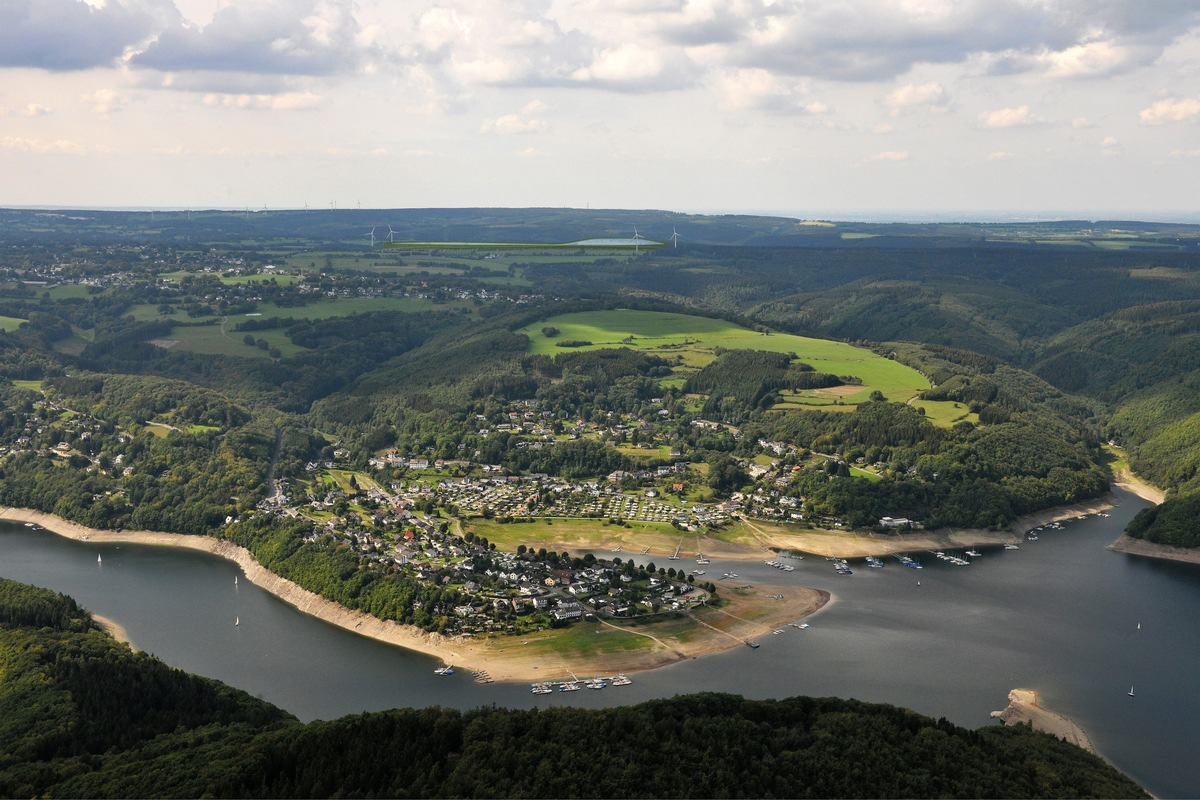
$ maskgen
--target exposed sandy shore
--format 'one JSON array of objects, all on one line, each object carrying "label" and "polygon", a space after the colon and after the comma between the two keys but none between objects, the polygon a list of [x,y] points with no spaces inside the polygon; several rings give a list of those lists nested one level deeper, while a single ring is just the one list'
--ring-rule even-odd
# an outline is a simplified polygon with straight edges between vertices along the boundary
[{"label": "exposed sandy shore", "polygon": [[131,649],[136,650],[138,649],[130,639],[126,630],[118,623],[111,619],[93,612],[92,617],[99,626],[111,636],[115,639],[129,645]]},{"label": "exposed sandy shore", "polygon": [[1045,708],[1038,703],[1038,697],[1035,691],[1024,689],[1014,689],[1008,694],[1009,704],[1004,710],[991,712],[991,716],[1002,721],[1005,725],[1028,723],[1036,730],[1045,732],[1095,754],[1096,751],[1085,731],[1069,719]]},{"label": "exposed sandy shore", "polygon": [[1176,547],[1158,544],[1123,535],[1107,547],[1111,551],[1146,557],[1200,564],[1200,550]]},{"label": "exposed sandy shore", "polygon": [[1165,497],[1165,492],[1143,480],[1127,468],[1119,471],[1114,477],[1114,485],[1157,505],[1162,503]]},{"label": "exposed sandy shore", "polygon": [[[1059,522],[1106,511],[1115,505],[1117,499],[1110,494],[1090,501],[1053,508],[1018,518],[1011,526],[1001,530],[971,529],[945,529],[884,534],[808,529],[748,520],[744,523],[754,534],[759,546],[723,543],[724,547],[712,547],[711,553],[721,557],[747,560],[761,558],[765,550],[795,550],[827,557],[852,558],[870,555],[882,556],[911,551],[927,551],[1021,542],[1026,531],[1053,522]],[[706,543],[705,552],[711,552]]]},{"label": "exposed sandy shore", "polygon": [[[487,671],[494,680],[533,680],[639,671],[662,667],[683,660],[728,650],[819,610],[831,599],[827,592],[802,587],[757,585],[743,590],[722,586],[722,594],[731,602],[720,610],[704,610],[702,623],[691,622],[683,626],[649,626],[633,629],[600,623],[572,627],[573,640],[550,630],[530,637],[503,637],[478,640],[434,634],[343,607],[265,569],[247,550],[230,542],[208,537],[149,531],[108,531],[92,529],[37,510],[0,507],[0,520],[35,523],[49,532],[79,541],[142,544],[184,548],[213,554],[237,563],[252,582],[306,614],[367,637],[416,651],[466,669]],[[583,632],[591,632],[592,627],[614,635],[648,637],[650,645],[610,650],[579,642]]]}]

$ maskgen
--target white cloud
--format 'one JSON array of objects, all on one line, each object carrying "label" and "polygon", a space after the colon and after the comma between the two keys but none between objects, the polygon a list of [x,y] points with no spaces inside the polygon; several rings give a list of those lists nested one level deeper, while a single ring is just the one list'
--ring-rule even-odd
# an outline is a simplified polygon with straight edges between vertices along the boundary
[{"label": "white cloud", "polygon": [[892,115],[897,115],[906,109],[917,108],[925,108],[931,111],[944,111],[949,103],[949,97],[944,87],[938,82],[928,82],[920,85],[910,84],[896,88],[884,100],[884,105],[889,108]]},{"label": "white cloud", "polygon": [[202,101],[206,106],[258,110],[286,111],[301,110],[309,110],[317,108],[322,104],[322,98],[310,92],[293,92],[281,94],[231,94],[211,93],[204,96]]},{"label": "white cloud", "polygon": [[612,47],[595,49],[591,62],[573,72],[569,79],[577,84],[622,91],[657,91],[681,88],[693,82],[696,74],[695,66],[682,51],[663,50],[634,43],[622,43]]},{"label": "white cloud", "polygon": [[1138,116],[1141,124],[1154,126],[1177,122],[1185,122],[1194,120],[1200,117],[1200,102],[1192,98],[1175,99],[1167,98],[1155,102],[1149,107],[1140,111]]},{"label": "white cloud", "polygon": [[1177,150],[1172,151],[1171,156],[1178,158],[1200,158],[1200,149]]},{"label": "white cloud", "polygon": [[51,141],[7,135],[0,138],[0,149],[17,151],[39,155],[57,154],[85,155],[89,150],[84,146],[71,140],[59,139]]},{"label": "white cloud", "polygon": [[29,103],[22,107],[14,109],[0,106],[0,116],[13,116],[36,117],[46,116],[52,113],[52,109],[37,103]]},{"label": "white cloud", "polygon": [[1108,41],[1092,41],[1071,46],[1059,51],[1038,56],[1037,60],[1048,75],[1055,77],[1101,77],[1124,71],[1133,63],[1143,63],[1150,54],[1137,49],[1127,47]]},{"label": "white cloud", "polygon": [[1110,135],[1103,138],[1100,143],[1102,155],[1109,156],[1115,156],[1120,154],[1122,150],[1120,141],[1115,137]]},{"label": "white cloud", "polygon": [[721,98],[720,106],[727,110],[757,110],[788,114],[826,114],[831,110],[825,102],[808,100],[806,87],[794,80],[782,79],[762,69],[739,69],[721,76],[718,85]]},{"label": "white cloud", "polygon": [[109,89],[100,89],[93,92],[80,96],[80,100],[84,103],[90,105],[90,110],[95,114],[101,115],[120,110],[123,106],[123,101],[115,90]]},{"label": "white cloud", "polygon": [[204,71],[261,73],[279,75],[329,75],[354,73],[362,66],[371,53],[358,42],[360,30],[351,5],[343,0],[242,0],[219,9],[203,28],[186,22],[164,30],[153,43],[129,59],[132,66],[164,71]]},{"label": "white cloud", "polygon": [[520,112],[507,114],[502,116],[485,120],[480,129],[482,133],[515,134],[544,133],[550,130],[549,124],[544,120],[531,116],[546,109],[545,104],[535,100],[527,104]]},{"label": "white cloud", "polygon": [[1033,116],[1028,105],[1023,105],[1018,107],[1004,108],[983,113],[979,115],[979,123],[982,127],[991,129],[1015,127],[1033,124],[1037,121]]},{"label": "white cloud", "polygon": [[883,151],[872,156],[867,159],[868,161],[879,162],[898,162],[907,161],[910,157],[908,151]]},{"label": "white cloud", "polygon": [[1000,161],[1009,160],[1013,157],[1011,153],[1004,151],[993,151],[986,156],[986,160],[991,161]]}]

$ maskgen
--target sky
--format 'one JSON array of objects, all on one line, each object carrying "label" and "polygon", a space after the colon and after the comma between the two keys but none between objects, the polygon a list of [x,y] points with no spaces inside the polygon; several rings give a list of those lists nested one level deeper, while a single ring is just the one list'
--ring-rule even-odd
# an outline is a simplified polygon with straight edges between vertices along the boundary
[{"label": "sky", "polygon": [[1200,0],[445,0],[0,0],[0,205],[151,208],[641,207],[705,213],[775,213],[814,218],[1089,218],[1200,219]]}]

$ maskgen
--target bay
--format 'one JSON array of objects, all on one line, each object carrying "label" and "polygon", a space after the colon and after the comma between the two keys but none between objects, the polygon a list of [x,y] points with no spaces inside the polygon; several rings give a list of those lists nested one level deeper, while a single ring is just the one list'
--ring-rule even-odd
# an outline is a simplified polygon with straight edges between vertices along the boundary
[{"label": "bay", "polygon": [[706,578],[736,571],[738,583],[792,582],[832,591],[835,600],[802,630],[786,626],[783,634],[763,636],[757,649],[743,648],[634,676],[633,686],[534,696],[526,684],[476,684],[462,670],[445,677],[433,673],[439,663],[428,657],[363,638],[306,616],[246,581],[235,564],[205,554],[159,547],[76,542],[18,525],[0,523],[0,575],[70,594],[86,607],[123,625],[135,645],[182,669],[216,678],[277,704],[305,720],[405,706],[606,706],[699,691],[723,691],[760,699],[804,695],[848,697],[897,704],[971,728],[989,724],[989,711],[1004,708],[1010,688],[1037,689],[1044,705],[1079,722],[1101,754],[1159,797],[1200,796],[1200,764],[1192,755],[1200,734],[1200,695],[1191,688],[1200,659],[1200,630],[1191,617],[1200,604],[1200,567],[1133,557],[1104,550],[1145,502],[1120,491],[1111,515],[1072,522],[1012,551],[985,547],[969,566],[955,566],[917,552],[925,568],[914,571],[889,558],[883,570],[852,562],[854,575],[840,576],[818,556],[789,561],[797,570],[786,574],[759,562],[712,562]]}]

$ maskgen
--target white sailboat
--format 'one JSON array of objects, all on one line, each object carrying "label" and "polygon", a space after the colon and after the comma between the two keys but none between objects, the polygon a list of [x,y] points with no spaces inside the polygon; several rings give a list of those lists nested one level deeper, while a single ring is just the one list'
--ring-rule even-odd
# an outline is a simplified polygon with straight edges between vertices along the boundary
[{"label": "white sailboat", "polygon": [[102,558],[100,554],[98,554],[97,557],[97,563],[102,563]]},{"label": "white sailboat", "polygon": [[240,617],[236,617],[235,615],[235,626],[239,626],[240,624]]},{"label": "white sailboat", "polygon": [[235,586],[238,584],[238,576],[235,575],[235,582],[234,580]]},{"label": "white sailboat", "polygon": [[1132,697],[1135,696],[1134,693],[1134,687],[1132,684],[1128,692],[1128,696]]}]

